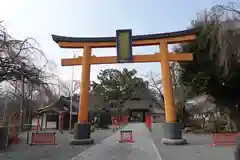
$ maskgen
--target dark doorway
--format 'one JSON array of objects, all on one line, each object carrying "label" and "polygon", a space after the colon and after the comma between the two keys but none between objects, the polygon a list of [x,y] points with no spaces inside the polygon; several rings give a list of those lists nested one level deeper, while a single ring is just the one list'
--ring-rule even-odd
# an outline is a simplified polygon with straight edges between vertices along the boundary
[{"label": "dark doorway", "polygon": [[[65,130],[69,129],[69,125],[70,115],[69,113],[64,116],[63,129]],[[74,128],[74,124],[78,122],[77,121],[78,116],[76,115],[72,115],[72,119],[71,126],[72,130]]]},{"label": "dark doorway", "polygon": [[147,109],[131,109],[130,112],[130,118],[131,116],[130,121],[135,122],[145,122],[146,118],[146,114],[147,114],[149,110]]}]

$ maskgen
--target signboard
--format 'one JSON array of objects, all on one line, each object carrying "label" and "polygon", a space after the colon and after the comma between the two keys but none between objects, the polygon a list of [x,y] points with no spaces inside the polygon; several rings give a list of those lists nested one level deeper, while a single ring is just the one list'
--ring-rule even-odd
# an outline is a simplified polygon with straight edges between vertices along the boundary
[{"label": "signboard", "polygon": [[117,30],[116,33],[116,41],[117,55],[117,59],[118,63],[123,63],[132,62],[132,31],[130,30]]}]

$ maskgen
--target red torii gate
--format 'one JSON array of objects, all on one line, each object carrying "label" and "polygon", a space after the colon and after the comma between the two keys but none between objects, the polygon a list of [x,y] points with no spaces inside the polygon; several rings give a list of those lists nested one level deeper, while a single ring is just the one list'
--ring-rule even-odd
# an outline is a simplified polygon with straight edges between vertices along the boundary
[{"label": "red torii gate", "polygon": [[[72,139],[72,144],[88,144],[94,142],[90,137],[90,126],[88,123],[88,94],[89,88],[88,88],[90,76],[90,69],[91,65],[96,64],[130,63],[160,62],[162,65],[162,69],[165,109],[166,118],[165,131],[165,136],[163,139],[163,143],[172,144],[179,144],[186,143],[181,134],[181,124],[177,123],[176,114],[173,96],[171,72],[170,73],[169,61],[190,61],[194,58],[191,53],[185,53],[177,54],[169,53],[168,48],[168,44],[188,42],[195,39],[196,29],[190,29],[188,30],[159,34],[144,35],[132,36],[131,30],[117,30],[117,37],[105,37],[85,38],[67,37],[52,35],[53,40],[62,48],[82,48],[84,49],[82,57],[62,59],[62,65],[65,66],[82,65],[82,75],[80,91],[81,96],[78,117],[78,124],[75,125],[75,133],[73,141]],[[148,46],[150,45],[158,45],[160,49],[160,53],[140,55],[132,55],[132,46]],[[91,55],[92,48],[109,48],[112,47],[117,47],[117,56],[97,57]]]}]

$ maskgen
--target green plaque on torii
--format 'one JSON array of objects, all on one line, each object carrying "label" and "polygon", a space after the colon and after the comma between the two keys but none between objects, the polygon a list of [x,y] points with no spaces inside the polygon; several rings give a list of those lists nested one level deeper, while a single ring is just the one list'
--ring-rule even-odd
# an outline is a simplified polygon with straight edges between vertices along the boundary
[{"label": "green plaque on torii", "polygon": [[116,33],[116,43],[117,55],[117,59],[118,63],[121,63],[132,62],[132,56],[133,58],[132,53],[132,30],[128,29],[126,30],[117,30]]}]

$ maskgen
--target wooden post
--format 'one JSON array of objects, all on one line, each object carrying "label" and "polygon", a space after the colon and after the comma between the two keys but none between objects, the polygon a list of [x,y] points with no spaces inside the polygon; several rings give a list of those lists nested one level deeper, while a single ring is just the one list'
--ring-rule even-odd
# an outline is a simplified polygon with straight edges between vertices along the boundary
[{"label": "wooden post", "polygon": [[165,109],[166,121],[169,122],[176,122],[176,113],[174,105],[173,90],[172,79],[171,75],[169,62],[168,57],[168,45],[166,41],[162,41],[162,42],[160,45],[160,52],[159,57],[160,55],[162,59],[161,63],[163,88],[164,92],[164,99]]},{"label": "wooden post", "polygon": [[91,48],[87,46],[84,47],[83,56],[82,73],[81,81],[80,92],[80,99],[78,117],[78,122],[81,124],[87,124],[88,122],[88,97],[89,87],[90,73],[90,69],[91,63],[90,65],[91,57]]},{"label": "wooden post", "polygon": [[63,134],[64,126],[64,116],[65,116],[64,112],[60,112],[60,133]]},{"label": "wooden post", "polygon": [[58,116],[58,127],[60,134],[62,132],[61,123],[61,111]]},{"label": "wooden post", "polygon": [[45,112],[44,116],[45,122],[45,129],[47,129],[47,114]]},{"label": "wooden post", "polygon": [[41,115],[41,119],[40,130],[44,129],[43,128],[43,115]]}]

